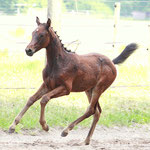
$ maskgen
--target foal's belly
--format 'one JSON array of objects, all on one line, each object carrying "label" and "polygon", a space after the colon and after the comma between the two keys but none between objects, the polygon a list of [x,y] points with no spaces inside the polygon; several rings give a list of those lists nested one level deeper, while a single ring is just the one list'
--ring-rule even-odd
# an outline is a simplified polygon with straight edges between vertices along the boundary
[{"label": "foal's belly", "polygon": [[97,78],[91,78],[83,77],[85,78],[80,77],[82,78],[78,78],[73,81],[72,88],[72,92],[80,92],[85,91],[89,89],[90,89],[95,86],[97,82],[96,79]]}]

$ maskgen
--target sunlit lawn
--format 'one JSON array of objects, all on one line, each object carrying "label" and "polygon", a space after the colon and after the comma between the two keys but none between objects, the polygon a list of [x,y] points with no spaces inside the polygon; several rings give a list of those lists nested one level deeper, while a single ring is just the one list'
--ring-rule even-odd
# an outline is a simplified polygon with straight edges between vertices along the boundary
[{"label": "sunlit lawn", "polygon": [[[138,85],[148,85],[150,82],[149,72],[148,67],[144,67],[141,65],[130,65],[125,63],[124,65],[118,66],[118,76],[112,87],[107,90],[102,96],[99,101],[101,105],[103,111],[100,119],[99,124],[107,126],[119,125],[120,126],[131,126],[137,124],[143,124],[150,123],[150,86],[140,87],[115,87],[125,85],[125,86]],[[38,88],[42,82],[42,76],[41,72],[43,68],[44,64],[44,57],[40,55],[34,56],[33,58],[29,58],[21,54],[14,55],[10,56],[6,53],[2,53],[0,57],[0,87],[5,89],[0,89],[0,128],[8,129],[10,125],[15,117],[21,110],[25,104],[27,100]],[[65,126],[83,114],[86,110],[88,103],[85,93],[73,93],[68,96],[60,97],[62,98],[53,99],[47,104],[46,111],[46,118],[48,125],[52,127],[59,126]],[[17,127],[17,132],[22,128],[40,128],[39,122],[40,106],[39,101],[30,108],[21,121],[21,122]],[[91,118],[84,121],[79,125],[84,126],[89,126],[92,119]],[[6,89],[8,88],[36,88],[34,89]]]}]

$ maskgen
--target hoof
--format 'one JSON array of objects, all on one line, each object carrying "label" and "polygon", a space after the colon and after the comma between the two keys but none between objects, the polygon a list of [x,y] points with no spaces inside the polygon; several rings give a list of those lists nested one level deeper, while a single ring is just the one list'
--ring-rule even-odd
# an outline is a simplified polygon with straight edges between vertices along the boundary
[{"label": "hoof", "polygon": [[49,126],[47,125],[43,127],[43,130],[48,131],[49,131]]},{"label": "hoof", "polygon": [[66,137],[68,134],[69,133],[65,131],[64,130],[61,134],[62,137]]},{"label": "hoof", "polygon": [[85,142],[85,145],[89,145],[91,143],[89,142]]},{"label": "hoof", "polygon": [[90,144],[90,140],[85,140],[84,143],[85,145],[89,145]]},{"label": "hoof", "polygon": [[83,142],[79,143],[76,143],[71,146],[84,146],[86,144]]},{"label": "hoof", "polygon": [[14,133],[15,131],[15,129],[9,128],[9,133]]}]

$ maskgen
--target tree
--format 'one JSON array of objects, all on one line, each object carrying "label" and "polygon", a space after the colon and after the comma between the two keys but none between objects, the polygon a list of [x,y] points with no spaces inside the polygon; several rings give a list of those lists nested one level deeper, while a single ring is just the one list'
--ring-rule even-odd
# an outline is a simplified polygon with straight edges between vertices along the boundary
[{"label": "tree", "polygon": [[102,0],[63,0],[65,5],[66,9],[71,10],[76,10],[75,1],[77,1],[78,10],[80,11],[83,10],[90,10],[94,12],[94,11],[103,14],[101,13],[106,13],[106,15],[112,14],[112,13],[114,10],[114,6],[115,2],[121,2],[121,16],[129,16],[131,15],[133,11],[139,11],[149,13],[150,11],[150,3],[149,1],[139,0],[131,1],[117,0],[113,0],[109,1],[105,0],[106,1]]},{"label": "tree", "polygon": [[108,13],[108,14],[112,14],[112,10],[107,3],[105,3],[100,0],[64,0],[64,4],[66,8],[66,9],[71,10],[76,10],[76,4],[77,2],[77,7],[79,11],[86,11],[86,10],[94,12],[100,12],[98,13],[103,12],[104,12],[104,11]]},{"label": "tree", "polygon": [[[47,0],[0,0],[0,12],[2,12],[8,14],[13,14],[17,13],[17,7],[20,7],[20,9],[23,13],[24,12],[30,7],[34,7],[32,6],[40,8],[45,7],[47,7]],[[18,4],[25,4],[24,6],[22,5],[23,6],[18,6]]]},{"label": "tree", "polygon": [[46,7],[47,7],[47,0],[17,0],[17,3],[22,4],[27,4],[28,6],[26,7],[32,7],[34,5],[36,7],[41,7],[39,8]]},{"label": "tree", "polygon": [[9,14],[14,14],[16,10],[15,7],[14,3],[15,4],[17,0],[0,0],[0,12],[6,13]]},{"label": "tree", "polygon": [[121,7],[121,15],[126,16],[132,15],[130,14],[134,11],[146,12],[145,13],[150,11],[150,2],[146,1],[136,0],[137,1],[132,2],[134,1],[130,2],[129,1],[127,2],[123,2],[122,0]]}]

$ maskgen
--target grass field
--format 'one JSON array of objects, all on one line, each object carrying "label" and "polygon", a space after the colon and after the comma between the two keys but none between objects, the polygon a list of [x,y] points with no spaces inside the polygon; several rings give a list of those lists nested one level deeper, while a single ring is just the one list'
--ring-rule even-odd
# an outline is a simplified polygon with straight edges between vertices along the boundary
[{"label": "grass field", "polygon": [[[150,86],[138,87],[125,87],[123,88],[115,86],[147,85],[150,83],[149,70],[149,66],[138,65],[127,63],[122,65],[117,67],[118,71],[118,76],[112,86],[114,86],[117,88],[109,88],[102,96],[99,100],[103,111],[100,119],[99,124],[107,126],[132,126],[138,124],[145,124],[150,123]],[[39,55],[29,58],[21,53],[9,56],[7,52],[3,52],[0,56],[0,88],[0,128],[8,129],[14,118],[18,114],[25,104],[27,100],[38,88],[42,82],[42,77],[41,72],[44,66],[44,56]],[[88,102],[85,93],[71,93],[70,95],[55,99],[52,99],[48,104],[46,108],[46,118],[48,125],[52,127],[59,126],[65,126],[83,114],[88,106]],[[23,128],[31,129],[32,128],[40,128],[39,121],[40,105],[38,100],[29,110],[25,115],[16,129],[18,131]],[[89,126],[92,119],[92,117],[79,124],[82,126]],[[9,87],[10,88],[36,88],[34,89],[4,89]]]}]

